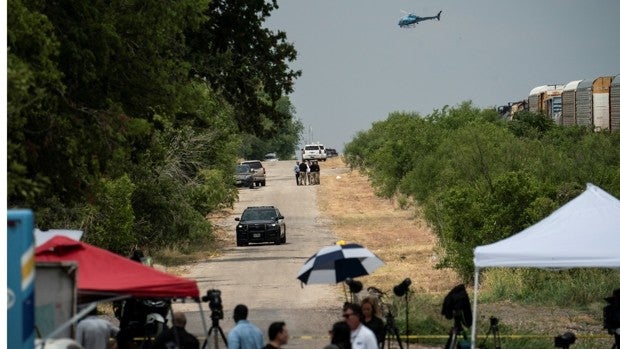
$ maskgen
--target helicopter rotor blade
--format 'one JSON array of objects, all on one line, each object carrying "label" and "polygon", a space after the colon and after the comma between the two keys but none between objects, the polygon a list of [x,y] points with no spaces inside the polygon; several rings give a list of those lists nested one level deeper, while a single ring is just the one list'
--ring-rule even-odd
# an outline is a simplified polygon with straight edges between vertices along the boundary
[{"label": "helicopter rotor blade", "polygon": [[405,14],[409,14],[409,12],[407,12],[401,9],[400,11]]}]

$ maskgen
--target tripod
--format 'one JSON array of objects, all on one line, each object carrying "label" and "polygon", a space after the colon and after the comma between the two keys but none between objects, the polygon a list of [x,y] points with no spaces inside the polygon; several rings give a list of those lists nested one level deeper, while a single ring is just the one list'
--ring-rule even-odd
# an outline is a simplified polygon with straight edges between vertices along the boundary
[{"label": "tripod", "polygon": [[226,348],[227,346],[227,341],[224,333],[222,329],[219,325],[219,320],[222,318],[218,314],[212,313],[211,316],[212,321],[212,325],[209,329],[204,343],[202,349],[206,348],[210,337],[213,331],[213,349],[219,349],[218,337],[220,334]]},{"label": "tripod", "polygon": [[385,347],[386,341],[388,344],[388,349],[390,348],[390,342],[395,337],[400,349],[403,349],[403,345],[397,328],[395,324],[394,315],[389,310],[386,316],[386,324],[385,328],[386,332],[386,337],[382,344],[382,349]]},{"label": "tripod", "polygon": [[491,317],[490,320],[490,325],[489,329],[486,334],[485,337],[480,346],[482,348],[486,348],[485,344],[488,338],[491,333],[493,334],[494,346],[495,349],[501,349],[501,338],[499,330],[499,319],[495,318],[496,317]]},{"label": "tripod", "polygon": [[455,312],[454,319],[454,325],[451,329],[449,337],[444,349],[456,349],[461,348],[458,342],[458,337],[460,333],[466,341],[467,337],[463,329],[462,323],[461,323],[463,315],[461,311],[457,311],[459,312]]}]

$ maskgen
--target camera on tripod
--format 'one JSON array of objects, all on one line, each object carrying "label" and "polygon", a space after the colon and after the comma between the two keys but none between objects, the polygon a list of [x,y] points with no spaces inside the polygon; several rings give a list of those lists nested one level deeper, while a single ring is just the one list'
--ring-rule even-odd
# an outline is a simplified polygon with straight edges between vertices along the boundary
[{"label": "camera on tripod", "polygon": [[223,319],[223,308],[221,296],[221,291],[216,289],[211,289],[207,291],[206,296],[203,296],[202,299],[203,302],[209,302],[209,307],[211,311],[211,319]]},{"label": "camera on tripod", "polygon": [[466,327],[471,327],[473,319],[471,309],[470,301],[464,285],[460,284],[452,289],[446,296],[442,305],[441,314],[448,320],[454,319],[455,325],[460,331],[463,325]]},{"label": "camera on tripod", "polygon": [[603,308],[603,326],[607,330],[609,334],[616,334],[620,335],[620,288],[614,290],[612,296],[605,298],[605,301],[609,304]]},{"label": "camera on tripod", "polygon": [[555,337],[554,340],[554,346],[557,348],[562,348],[566,349],[570,347],[570,345],[574,344],[576,340],[576,337],[574,333],[570,332],[567,332],[563,334]]},{"label": "camera on tripod", "polygon": [[490,325],[493,329],[494,328],[498,327],[499,323],[499,319],[493,316],[491,316],[490,319]]}]

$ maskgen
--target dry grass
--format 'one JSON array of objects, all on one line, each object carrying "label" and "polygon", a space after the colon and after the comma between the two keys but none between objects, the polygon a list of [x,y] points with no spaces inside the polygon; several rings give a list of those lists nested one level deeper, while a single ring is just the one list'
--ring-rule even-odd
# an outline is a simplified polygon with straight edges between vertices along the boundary
[{"label": "dry grass", "polygon": [[[412,281],[413,292],[428,295],[422,302],[440,302],[448,291],[460,282],[454,271],[434,268],[438,258],[436,247],[437,239],[425,222],[416,212],[415,206],[401,210],[395,202],[376,197],[367,178],[355,170],[348,170],[340,158],[328,160],[321,170],[330,169],[338,173],[339,178],[335,175],[322,175],[318,198],[320,210],[330,219],[331,228],[337,237],[347,242],[360,243],[375,252],[386,264],[362,280],[365,286],[373,285],[387,291],[408,276]],[[503,325],[508,325],[515,333],[556,334],[568,329],[581,333],[600,333],[600,322],[589,311],[562,309],[532,305],[515,304],[507,300],[479,305],[481,316],[501,316]],[[416,310],[439,313],[440,304],[415,304],[425,308]],[[484,318],[480,320],[481,332],[487,327]],[[585,346],[598,344],[591,339]],[[603,334],[603,341],[608,339]]]},{"label": "dry grass", "polygon": [[[433,268],[439,259],[436,250],[436,239],[431,230],[416,212],[416,208],[401,209],[393,201],[376,197],[367,178],[355,170],[346,170],[346,166],[340,158],[331,158],[322,167],[321,185],[318,190],[319,209],[330,219],[331,229],[338,238],[348,242],[355,242],[365,246],[377,254],[386,264],[372,274],[364,278],[363,283],[388,290],[408,276],[412,281],[412,287],[415,292],[438,294],[444,294],[459,282],[455,273],[449,270],[440,270]],[[328,175],[329,169],[335,169],[338,175]]]}]

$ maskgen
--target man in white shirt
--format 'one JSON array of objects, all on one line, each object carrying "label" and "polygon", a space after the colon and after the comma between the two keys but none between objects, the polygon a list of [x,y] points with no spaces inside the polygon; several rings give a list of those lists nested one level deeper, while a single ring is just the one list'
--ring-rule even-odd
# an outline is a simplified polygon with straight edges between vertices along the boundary
[{"label": "man in white shirt", "polygon": [[361,320],[363,315],[361,307],[359,304],[351,303],[344,303],[343,312],[343,318],[351,330],[351,339],[352,349],[378,349],[377,339],[372,331],[361,323]]}]

